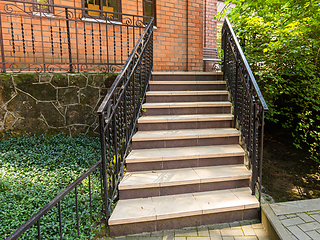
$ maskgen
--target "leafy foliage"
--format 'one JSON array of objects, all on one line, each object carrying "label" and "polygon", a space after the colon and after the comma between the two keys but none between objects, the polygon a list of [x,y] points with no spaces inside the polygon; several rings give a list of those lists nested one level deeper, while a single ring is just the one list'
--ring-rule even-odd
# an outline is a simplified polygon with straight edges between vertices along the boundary
[{"label": "leafy foliage", "polygon": [[[0,228],[0,236],[6,238],[34,214],[44,206],[65,188],[79,177],[83,173],[100,159],[100,144],[98,138],[92,138],[81,135],[75,138],[67,137],[64,133],[51,137],[44,136],[27,138],[23,137],[17,139],[11,138],[7,140],[0,140]],[[64,239],[77,239],[76,216],[75,191],[71,191],[61,202],[62,218],[62,226]],[[78,195],[80,226],[80,239],[88,239],[87,235],[92,227],[90,221],[89,194],[89,181],[87,177],[77,188]],[[56,206],[40,220],[42,239],[60,239],[59,232],[59,223],[58,206]],[[93,221],[97,221],[98,216],[101,212],[100,177],[99,172],[97,171],[91,175],[91,184],[93,204]],[[37,239],[37,231],[36,226],[34,226],[24,234],[20,239]]]},{"label": "leafy foliage", "polygon": [[272,121],[281,123],[283,127],[290,129],[294,138],[294,143],[297,148],[308,147],[312,159],[316,161],[320,160],[320,58],[320,0],[237,0],[233,0],[236,6],[228,16],[235,25],[234,28],[242,45],[249,63],[256,76],[259,85],[270,109],[267,118]]}]

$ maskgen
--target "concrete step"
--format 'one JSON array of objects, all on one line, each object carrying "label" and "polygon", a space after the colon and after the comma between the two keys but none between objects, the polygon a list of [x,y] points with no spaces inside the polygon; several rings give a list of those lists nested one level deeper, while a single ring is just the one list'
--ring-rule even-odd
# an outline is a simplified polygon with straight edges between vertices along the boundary
[{"label": "concrete step", "polygon": [[233,121],[233,114],[196,114],[194,115],[171,115],[149,116],[143,116],[138,119],[138,127],[139,131],[164,130],[192,129],[220,128],[225,128],[232,127]]},{"label": "concrete step", "polygon": [[249,219],[253,219],[258,217],[258,212],[259,204],[255,196],[252,196],[249,188],[232,189],[213,191],[154,197],[123,200],[119,200],[109,220],[110,235],[115,236],[147,232],[160,231],[170,229],[176,229],[180,228],[213,224],[227,222],[239,221]]},{"label": "concrete step", "polygon": [[153,72],[152,75],[152,79],[155,81],[208,81],[223,80],[223,73],[221,72]]},{"label": "concrete step", "polygon": [[233,128],[218,128],[216,129],[198,129],[174,130],[152,131],[139,131],[133,136],[132,141],[132,149],[140,149],[163,148],[183,147],[198,146],[221,145],[235,144],[239,144],[239,138],[240,134],[238,130]]},{"label": "concrete step", "polygon": [[247,187],[249,183],[251,172],[242,164],[238,165],[229,165],[206,167],[186,168],[182,169],[160,170],[127,173],[119,186],[119,195],[120,199],[127,199],[160,196],[199,192]]},{"label": "concrete step", "polygon": [[224,81],[150,81],[149,83],[150,91],[196,91],[215,90],[226,90],[226,82]]},{"label": "concrete step", "polygon": [[211,91],[148,91],[146,94],[146,99],[147,103],[160,102],[203,102],[210,101],[208,102],[217,101],[228,101],[228,96],[229,92],[225,90],[218,90],[214,91],[215,90]]},{"label": "concrete step", "polygon": [[200,146],[190,147],[166,148],[134,150],[126,157],[127,172],[140,171],[147,171],[167,169],[189,168],[198,167],[243,164],[244,162],[244,151],[238,144],[233,145]]},{"label": "concrete step", "polygon": [[146,111],[142,114],[146,116],[157,115],[178,115],[185,114],[183,115],[198,114],[212,114],[231,113],[231,109],[232,105],[230,102],[180,102],[166,103],[161,102],[157,103],[146,103],[141,106]]}]

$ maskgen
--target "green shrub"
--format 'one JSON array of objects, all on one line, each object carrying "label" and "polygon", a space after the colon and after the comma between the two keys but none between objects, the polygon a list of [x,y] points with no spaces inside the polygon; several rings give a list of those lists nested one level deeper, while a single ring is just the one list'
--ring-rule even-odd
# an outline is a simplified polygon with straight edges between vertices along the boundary
[{"label": "green shrub", "polygon": [[[11,138],[7,140],[0,140],[0,236],[6,238],[35,213],[43,207],[65,188],[93,165],[100,159],[100,143],[98,138],[93,138],[80,135],[74,139],[63,134],[54,136],[50,137],[43,135],[39,137],[22,137],[17,139]],[[62,216],[62,224],[64,239],[77,239],[76,220],[75,192],[71,191],[61,202]],[[88,239],[87,233],[90,233],[91,226],[90,221],[89,202],[88,177],[78,186],[78,195],[80,226],[80,239]],[[59,227],[58,206],[56,206],[41,219],[41,231],[43,239],[60,239],[59,234]],[[91,181],[93,205],[93,221],[98,221],[98,217],[101,212],[100,177],[98,170],[91,175]],[[22,236],[21,239],[37,239],[36,224]]]},{"label": "green shrub", "polygon": [[253,70],[270,110],[266,118],[272,121],[281,123],[283,128],[287,128],[291,131],[296,147],[309,149],[310,157],[316,161],[320,161],[320,37],[320,0],[278,0],[274,1],[250,0],[233,0],[236,6],[228,16],[234,25],[235,32],[242,41],[247,59]]}]

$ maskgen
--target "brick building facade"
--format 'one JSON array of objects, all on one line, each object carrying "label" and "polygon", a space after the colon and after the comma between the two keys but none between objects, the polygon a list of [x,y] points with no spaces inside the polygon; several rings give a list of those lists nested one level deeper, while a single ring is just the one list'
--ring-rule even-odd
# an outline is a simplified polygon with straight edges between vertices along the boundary
[{"label": "brick building facade", "polygon": [[[154,0],[150,1],[142,0],[107,0],[100,3],[100,0],[33,0],[33,1],[53,3],[54,4],[75,7],[89,7],[95,9],[100,9],[110,11],[120,11],[124,13],[138,15],[154,15],[156,20],[156,25],[154,28],[154,71],[200,71],[204,70],[203,53],[203,47],[216,48],[216,20],[214,20],[217,10],[217,0],[205,0],[201,1],[195,0]],[[13,37],[11,28],[16,28],[7,22],[9,20],[2,17],[2,24],[4,37],[4,41],[12,41]],[[94,25],[88,21],[90,23],[80,25],[72,24],[72,27],[78,28],[80,32],[84,35],[89,32],[94,30],[98,31]],[[28,43],[21,46],[15,46],[15,56],[21,51],[31,51],[31,43],[28,50]],[[75,49],[87,57],[95,51],[89,48],[85,50]],[[17,33],[17,38],[22,35],[31,42],[31,36],[27,31],[20,34],[21,30]],[[80,46],[88,46],[92,42],[80,39]],[[0,1],[1,9],[10,1]],[[22,20],[17,17],[17,26],[21,27]],[[123,43],[128,45],[123,48],[128,49],[133,47],[131,43]],[[52,34],[48,31],[44,38],[50,38]],[[31,31],[37,32],[37,23]],[[55,19],[51,16],[48,21],[52,23]],[[103,28],[97,35],[106,33]],[[58,41],[54,47],[59,50]],[[64,51],[63,56],[67,57],[68,53]],[[117,37],[122,38],[124,37],[121,33]],[[50,57],[50,50],[48,47],[47,52]],[[210,66],[204,66],[209,71]],[[119,58],[119,56],[114,56],[114,59]],[[50,9],[48,9],[48,15],[50,15]],[[104,56],[98,56],[95,58],[101,58]],[[108,44],[103,41],[103,45]]]}]

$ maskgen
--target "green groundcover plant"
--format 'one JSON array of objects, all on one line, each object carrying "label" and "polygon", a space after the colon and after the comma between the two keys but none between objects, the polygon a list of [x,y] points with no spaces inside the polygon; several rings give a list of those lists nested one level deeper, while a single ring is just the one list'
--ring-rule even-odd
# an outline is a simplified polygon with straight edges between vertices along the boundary
[{"label": "green groundcover plant", "polygon": [[[45,135],[37,137],[32,137],[10,138],[6,140],[0,138],[0,239],[6,238],[35,213],[43,207],[65,188],[93,165],[100,159],[100,143],[98,138],[94,138],[80,135],[74,139],[63,134],[49,137]],[[77,239],[75,192],[71,191],[61,202],[63,239]],[[92,234],[89,230],[93,227],[90,222],[89,193],[89,182],[87,177],[78,187],[79,218],[80,220],[80,239],[89,239]],[[58,207],[57,205],[42,218],[40,223],[41,227],[42,239],[60,239],[59,232],[59,222]],[[91,182],[93,205],[93,223],[97,221],[101,213],[100,178],[98,170],[91,175]],[[22,235],[21,239],[37,239],[37,230],[36,225]]]},{"label": "green groundcover plant", "polygon": [[286,128],[290,130],[294,139],[294,145],[298,148],[308,149],[313,160],[319,162],[320,158],[320,37],[320,0],[232,0],[237,5],[228,16],[242,45],[249,63],[256,76],[258,83],[270,109],[266,119],[282,124]]}]

